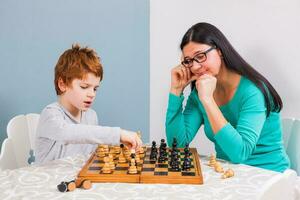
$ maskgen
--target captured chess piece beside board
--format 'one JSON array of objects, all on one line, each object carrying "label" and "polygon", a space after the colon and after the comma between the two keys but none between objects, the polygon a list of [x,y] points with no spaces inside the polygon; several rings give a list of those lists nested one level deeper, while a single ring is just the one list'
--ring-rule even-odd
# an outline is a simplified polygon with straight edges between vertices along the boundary
[{"label": "captured chess piece beside board", "polygon": [[220,163],[216,159],[216,157],[213,153],[210,157],[209,161],[207,165],[213,168],[214,168],[214,170],[218,173],[222,173],[222,174],[221,178],[224,179],[229,178],[234,176],[234,171],[231,169],[230,168],[226,170],[224,170]]},{"label": "captured chess piece beside board", "polygon": [[[203,180],[199,157],[196,148],[190,148],[188,144],[183,148],[177,148],[177,142],[175,138],[173,141],[172,147],[168,148],[164,139],[162,139],[159,147],[156,146],[156,142],[154,140],[151,147],[141,147],[138,152],[131,151],[124,145],[117,146],[99,145],[95,152],[91,156],[78,174],[75,181],[76,187],[82,187],[85,189],[90,189],[87,187],[83,187],[86,182],[91,183],[111,182],[134,183],[155,183],[178,184],[203,184]],[[92,184],[86,184],[90,187]]]}]

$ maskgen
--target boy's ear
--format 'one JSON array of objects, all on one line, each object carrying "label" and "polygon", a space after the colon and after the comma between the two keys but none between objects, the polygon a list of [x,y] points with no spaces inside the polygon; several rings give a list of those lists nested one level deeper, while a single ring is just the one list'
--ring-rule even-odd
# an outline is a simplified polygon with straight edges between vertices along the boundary
[{"label": "boy's ear", "polygon": [[59,78],[58,81],[58,86],[61,92],[64,93],[65,92],[67,87],[62,78]]}]

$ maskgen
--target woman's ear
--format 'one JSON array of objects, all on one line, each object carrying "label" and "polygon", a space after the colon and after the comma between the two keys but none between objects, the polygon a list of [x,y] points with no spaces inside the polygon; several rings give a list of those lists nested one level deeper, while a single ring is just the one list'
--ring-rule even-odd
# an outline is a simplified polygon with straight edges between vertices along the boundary
[{"label": "woman's ear", "polygon": [[64,93],[66,90],[67,86],[64,82],[62,78],[59,78],[58,81],[58,86],[61,92]]},{"label": "woman's ear", "polygon": [[217,49],[217,51],[221,59],[223,59],[223,57],[222,53],[220,49]]}]

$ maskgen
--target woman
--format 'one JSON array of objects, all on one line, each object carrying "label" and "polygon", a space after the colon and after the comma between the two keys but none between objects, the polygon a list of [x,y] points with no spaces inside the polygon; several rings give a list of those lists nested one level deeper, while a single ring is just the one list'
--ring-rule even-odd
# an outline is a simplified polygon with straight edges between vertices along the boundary
[{"label": "woman", "polygon": [[[168,144],[172,143],[173,138],[177,139],[179,146],[183,146],[187,143],[191,142],[202,124],[204,125],[204,130],[207,137],[214,143],[218,158],[224,159],[236,163],[242,163],[276,171],[282,172],[289,167],[289,160],[283,147],[280,114],[282,107],[282,102],[280,97],[268,80],[248,64],[234,49],[222,33],[222,32],[212,25],[207,23],[198,23],[191,27],[185,34],[180,45],[183,55],[182,63],[171,70],[171,85],[166,120],[166,129]],[[182,103],[184,98],[182,94],[183,89],[191,83],[192,91],[188,98],[184,111],[182,113]]]}]

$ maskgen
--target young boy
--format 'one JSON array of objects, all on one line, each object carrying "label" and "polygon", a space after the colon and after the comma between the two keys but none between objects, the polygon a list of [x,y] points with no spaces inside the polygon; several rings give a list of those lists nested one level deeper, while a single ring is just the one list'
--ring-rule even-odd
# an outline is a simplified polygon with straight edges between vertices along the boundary
[{"label": "young boy", "polygon": [[40,163],[68,156],[72,156],[78,154],[88,154],[94,151],[98,144],[103,144],[103,143],[115,145],[121,142],[132,148],[138,149],[142,143],[136,133],[120,129],[119,127],[109,127],[99,126],[96,112],[90,108],[96,96],[96,91],[103,76],[103,70],[99,58],[94,50],[87,48],[81,48],[78,44],[72,46],[72,48],[67,50],[61,55],[55,68],[55,80],[54,80],[56,92],[58,96],[58,101],[47,106],[41,113],[37,129],[36,152],[36,162]]}]

